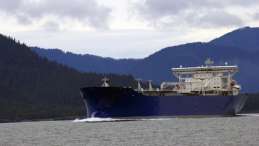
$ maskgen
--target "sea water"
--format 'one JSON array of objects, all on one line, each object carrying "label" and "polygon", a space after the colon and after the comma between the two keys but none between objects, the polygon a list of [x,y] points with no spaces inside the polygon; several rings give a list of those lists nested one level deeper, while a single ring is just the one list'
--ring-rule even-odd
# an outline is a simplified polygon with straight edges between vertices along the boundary
[{"label": "sea water", "polygon": [[105,118],[105,119],[98,118],[86,119],[78,119],[71,121],[51,121],[31,122],[9,123],[0,123],[0,146],[151,146],[149,145],[168,146],[176,145],[183,146],[208,146],[212,145],[219,146],[223,145],[230,146],[236,146],[259,145],[259,114],[250,114],[233,117],[196,118],[179,118],[145,119],[129,121],[120,121],[120,119]]}]

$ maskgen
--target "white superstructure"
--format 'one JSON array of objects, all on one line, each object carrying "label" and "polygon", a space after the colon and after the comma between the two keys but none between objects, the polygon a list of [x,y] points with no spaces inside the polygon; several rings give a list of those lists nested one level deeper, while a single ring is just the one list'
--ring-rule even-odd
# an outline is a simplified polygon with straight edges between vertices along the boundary
[{"label": "white superstructure", "polygon": [[233,76],[237,71],[238,73],[238,66],[230,66],[225,63],[225,66],[213,66],[213,62],[209,59],[205,61],[205,66],[193,67],[184,67],[180,66],[179,68],[172,68],[173,75],[178,79],[178,82],[163,82],[161,85],[161,91],[173,91],[177,93],[184,94],[208,95],[220,95],[218,94],[227,95],[235,95],[239,94],[239,91],[241,87],[237,83],[233,78]]}]

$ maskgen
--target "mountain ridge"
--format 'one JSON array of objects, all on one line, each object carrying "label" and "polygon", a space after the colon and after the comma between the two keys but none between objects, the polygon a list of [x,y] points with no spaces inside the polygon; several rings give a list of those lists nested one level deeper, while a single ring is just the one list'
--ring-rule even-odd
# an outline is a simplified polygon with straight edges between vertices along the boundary
[{"label": "mountain ridge", "polygon": [[[179,65],[188,66],[195,66],[202,65],[206,58],[212,58],[216,64],[222,65],[226,62],[240,66],[240,73],[237,74],[237,79],[244,87],[244,92],[255,92],[259,90],[256,86],[259,81],[256,74],[259,73],[259,60],[256,58],[259,54],[259,28],[244,27],[233,31],[208,42],[196,42],[173,46],[164,48],[142,59],[122,59],[116,60],[112,58],[108,59],[97,56],[78,56],[75,54],[60,54],[63,59],[57,59],[56,56],[51,56],[48,50],[43,50],[36,48],[31,48],[41,56],[60,63],[74,68],[82,72],[110,73],[121,74],[131,74],[136,78],[140,78],[146,80],[150,79],[157,83],[168,80],[172,80],[176,79],[172,75],[170,69],[173,67],[178,67]],[[254,70],[251,72],[248,70]]]}]

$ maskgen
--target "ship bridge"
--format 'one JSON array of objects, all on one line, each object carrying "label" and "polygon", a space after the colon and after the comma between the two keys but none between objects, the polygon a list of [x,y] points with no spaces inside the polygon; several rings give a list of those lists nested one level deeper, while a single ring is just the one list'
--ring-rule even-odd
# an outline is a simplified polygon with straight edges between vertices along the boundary
[{"label": "ship bridge", "polygon": [[238,94],[241,87],[238,85],[236,81],[232,79],[232,78],[237,71],[238,73],[238,66],[234,65],[228,65],[226,62],[224,66],[213,66],[214,62],[209,59],[208,58],[205,62],[205,66],[191,67],[185,67],[181,66],[177,68],[172,68],[173,75],[178,79],[178,82],[163,82],[161,85],[161,89],[164,90],[170,90],[174,91],[178,93],[189,94],[213,94],[211,95],[220,94]]}]

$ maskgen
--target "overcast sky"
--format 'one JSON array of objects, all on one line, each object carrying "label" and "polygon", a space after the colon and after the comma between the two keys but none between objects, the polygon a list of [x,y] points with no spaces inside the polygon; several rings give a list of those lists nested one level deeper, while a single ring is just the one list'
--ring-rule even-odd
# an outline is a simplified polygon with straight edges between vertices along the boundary
[{"label": "overcast sky", "polygon": [[108,57],[121,58],[136,58],[145,57],[164,47],[190,42],[199,41],[208,41],[225,33],[244,26],[259,26],[259,0],[7,0],[0,0],[0,33],[12,36],[31,46],[37,46],[45,48],[58,48],[67,51],[84,54],[91,54]]}]

